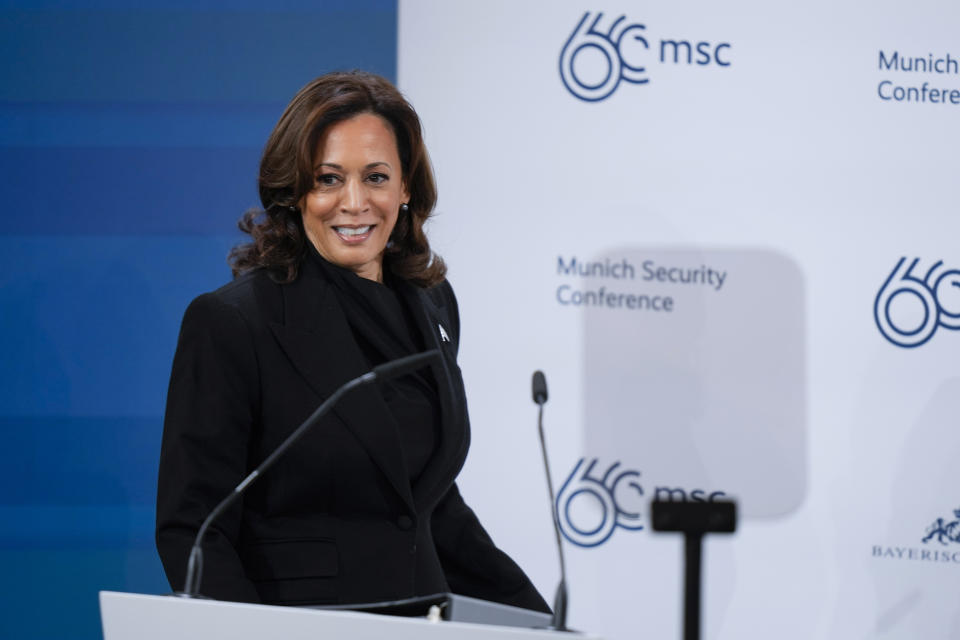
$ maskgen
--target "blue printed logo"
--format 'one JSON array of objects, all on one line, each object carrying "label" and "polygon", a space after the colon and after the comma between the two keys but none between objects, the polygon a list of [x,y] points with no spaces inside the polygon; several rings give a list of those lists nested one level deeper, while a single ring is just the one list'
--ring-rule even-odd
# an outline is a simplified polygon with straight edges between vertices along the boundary
[{"label": "blue printed logo", "polygon": [[[593,474],[598,462],[596,458],[586,465],[586,458],[581,458],[561,488],[556,498],[556,506],[561,532],[572,543],[582,547],[594,547],[607,541],[617,527],[632,531],[643,530],[640,512],[642,505],[643,490],[639,483],[640,472],[633,470],[619,470],[621,462],[614,462],[599,478]],[[599,511],[590,510],[590,505],[600,507]],[[593,522],[583,522],[592,516]]]},{"label": "blue printed logo", "polygon": [[[640,483],[640,471],[622,468],[619,461],[613,463],[601,474],[598,468],[599,458],[588,461],[581,457],[567,478],[556,497],[556,511],[562,535],[573,544],[586,548],[595,547],[607,541],[618,528],[630,531],[641,531],[643,527],[641,513],[644,503],[645,492]],[[687,489],[669,485],[653,487],[653,500],[710,502],[727,497],[724,491],[709,492],[702,489]]]},{"label": "blue printed logo", "polygon": [[[599,12],[591,22],[591,12],[586,12],[569,37],[561,52],[559,65],[561,78],[569,92],[584,101],[599,101],[611,95],[623,80],[637,84],[646,83],[645,68],[634,60],[632,64],[626,58],[637,50],[639,44],[644,49],[650,48],[643,34],[646,26],[636,23],[629,24],[625,22],[626,16],[621,16],[604,32],[596,29],[604,14]],[[591,78],[586,77],[586,71],[582,66],[578,74],[577,58],[590,53],[602,55],[604,69]]]},{"label": "blue printed logo", "polygon": [[648,39],[646,25],[635,22],[627,22],[626,16],[622,15],[607,26],[601,26],[602,12],[592,13],[588,11],[584,13],[567,39],[560,53],[559,68],[562,83],[572,95],[586,102],[596,102],[606,99],[619,87],[622,81],[638,85],[649,83],[645,61],[662,65],[684,66],[694,68],[722,68],[732,66],[729,56],[731,43],[681,38]]},{"label": "blue printed logo", "polygon": [[960,509],[956,509],[953,513],[957,519],[950,522],[945,523],[943,518],[938,518],[931,526],[927,528],[927,534],[921,541],[926,544],[934,538],[943,545],[949,545],[951,542],[960,544]]},{"label": "blue printed logo", "polygon": [[921,276],[915,273],[920,258],[915,259],[908,264],[905,257],[900,259],[880,289],[875,299],[874,310],[875,321],[882,335],[893,344],[906,348],[918,347],[931,339],[939,327],[960,331],[960,270],[944,268],[942,261],[937,261]]}]

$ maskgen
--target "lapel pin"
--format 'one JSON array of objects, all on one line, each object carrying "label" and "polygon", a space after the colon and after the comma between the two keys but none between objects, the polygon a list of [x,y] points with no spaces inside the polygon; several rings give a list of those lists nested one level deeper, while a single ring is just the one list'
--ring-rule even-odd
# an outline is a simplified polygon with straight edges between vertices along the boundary
[{"label": "lapel pin", "polygon": [[447,333],[442,325],[438,323],[438,327],[440,336],[442,341],[446,342],[450,342],[450,339]]}]

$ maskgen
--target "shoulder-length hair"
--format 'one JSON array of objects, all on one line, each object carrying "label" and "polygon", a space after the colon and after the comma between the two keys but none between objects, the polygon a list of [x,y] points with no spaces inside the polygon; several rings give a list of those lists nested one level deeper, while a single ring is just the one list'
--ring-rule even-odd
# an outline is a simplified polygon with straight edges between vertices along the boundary
[{"label": "shoulder-length hair", "polygon": [[384,255],[384,270],[397,277],[427,288],[444,280],[446,267],[442,259],[431,251],[423,227],[435,207],[437,195],[433,174],[423,140],[421,123],[414,109],[389,81],[375,74],[354,71],[330,73],[315,79],[300,90],[287,107],[270,135],[261,158],[258,182],[262,209],[247,210],[238,223],[239,228],[252,237],[252,241],[234,248],[227,258],[234,275],[256,268],[266,268],[278,282],[290,282],[296,279],[308,247],[298,203],[315,187],[314,161],[318,143],[327,127],[362,113],[372,113],[386,119],[395,134],[404,182],[410,195],[407,211],[400,213]]}]

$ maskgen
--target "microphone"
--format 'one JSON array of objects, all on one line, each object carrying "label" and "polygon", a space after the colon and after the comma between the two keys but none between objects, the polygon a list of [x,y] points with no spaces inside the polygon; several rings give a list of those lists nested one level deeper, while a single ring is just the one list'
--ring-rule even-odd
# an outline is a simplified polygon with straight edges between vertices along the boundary
[{"label": "microphone", "polygon": [[534,402],[538,405],[544,405],[548,398],[545,376],[540,370],[534,372],[532,380],[532,393]]},{"label": "microphone", "polygon": [[423,367],[440,357],[440,350],[434,349],[387,362],[375,367],[369,372],[348,381],[341,386],[328,398],[292,433],[224,498],[211,512],[204,521],[199,529],[189,556],[184,590],[176,595],[187,598],[198,597],[202,576],[203,563],[202,540],[212,522],[245,492],[252,482],[266,471],[297,441],[311,428],[346,394],[357,387],[377,381],[383,381],[409,373]]},{"label": "microphone", "polygon": [[559,557],[560,571],[560,580],[554,597],[552,628],[559,631],[567,631],[566,622],[568,596],[563,549],[555,498],[544,435],[543,424],[543,405],[547,402],[548,395],[545,377],[542,371],[536,370],[532,378],[532,396],[534,401],[538,406],[538,430],[550,500],[553,523]]}]

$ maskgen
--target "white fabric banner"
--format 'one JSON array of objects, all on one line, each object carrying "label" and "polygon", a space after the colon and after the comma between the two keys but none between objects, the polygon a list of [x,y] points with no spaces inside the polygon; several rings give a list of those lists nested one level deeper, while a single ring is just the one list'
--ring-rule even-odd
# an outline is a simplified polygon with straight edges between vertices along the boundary
[{"label": "white fabric banner", "polygon": [[960,6],[927,0],[911,3],[808,2],[782,6],[751,0],[716,3],[447,2],[421,0],[400,4],[399,83],[422,117],[441,192],[438,213],[429,230],[432,244],[448,262],[462,317],[461,361],[470,405],[474,444],[460,486],[499,544],[519,561],[549,600],[559,579],[530,391],[530,373],[542,368],[551,390],[545,419],[570,573],[571,625],[615,639],[679,637],[682,606],[681,539],[649,530],[651,498],[737,499],[741,517],[736,535],[709,537],[704,547],[704,638],[960,638],[960,491],[954,478],[960,453],[960,221],[956,191],[960,137]]}]

